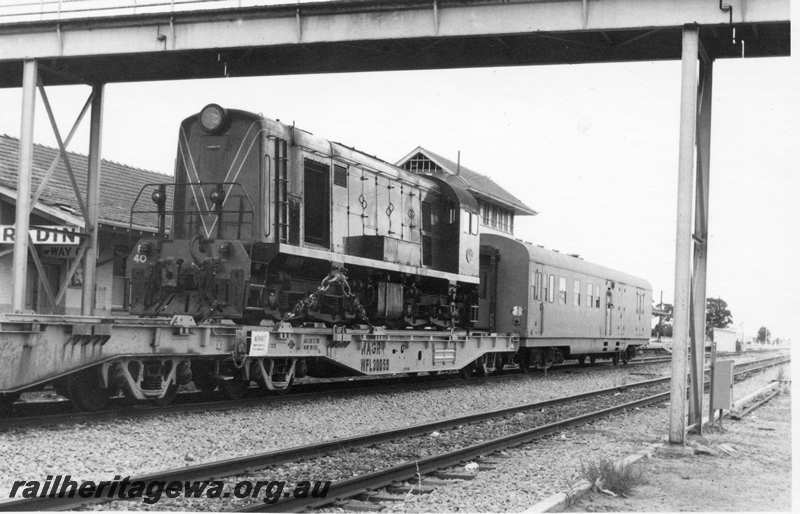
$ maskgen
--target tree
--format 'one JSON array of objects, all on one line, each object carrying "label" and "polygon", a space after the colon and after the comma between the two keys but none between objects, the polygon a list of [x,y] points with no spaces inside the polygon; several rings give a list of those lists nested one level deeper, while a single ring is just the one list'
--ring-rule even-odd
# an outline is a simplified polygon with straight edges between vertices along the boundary
[{"label": "tree", "polygon": [[657,317],[658,321],[656,325],[652,330],[651,335],[660,339],[660,337],[672,337],[672,325],[671,325],[673,310],[673,304],[659,303],[652,310],[653,315]]},{"label": "tree", "polygon": [[770,332],[768,328],[763,326],[758,329],[757,340],[758,342],[762,343],[766,343],[769,341],[770,337]]},{"label": "tree", "polygon": [[732,315],[728,307],[727,302],[720,298],[707,298],[706,303],[706,333],[708,336],[713,338],[713,328],[727,328],[732,322]]}]

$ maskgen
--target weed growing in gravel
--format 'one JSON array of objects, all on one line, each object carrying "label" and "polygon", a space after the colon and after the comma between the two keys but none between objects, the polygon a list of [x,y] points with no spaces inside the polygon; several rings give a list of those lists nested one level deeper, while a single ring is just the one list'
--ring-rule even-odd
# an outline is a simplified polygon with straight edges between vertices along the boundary
[{"label": "weed growing in gravel", "polygon": [[581,476],[592,484],[593,489],[603,492],[609,491],[617,495],[627,496],[636,486],[644,482],[643,475],[640,469],[634,465],[629,465],[619,466],[612,460],[608,458],[602,458],[598,460],[590,462],[581,462]]}]

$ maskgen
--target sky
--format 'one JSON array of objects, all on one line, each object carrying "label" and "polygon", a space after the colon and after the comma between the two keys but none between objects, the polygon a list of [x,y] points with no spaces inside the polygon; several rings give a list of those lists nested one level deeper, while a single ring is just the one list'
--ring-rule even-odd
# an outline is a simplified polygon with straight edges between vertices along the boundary
[{"label": "sky", "polygon": [[[105,159],[172,174],[179,122],[209,103],[259,112],[394,162],[419,144],[454,160],[459,150],[464,165],[487,175],[540,213],[536,216],[517,218],[515,236],[645,278],[652,284],[656,299],[662,290],[666,302],[673,302],[679,126],[680,62],[659,62],[361,73],[116,84],[106,86],[102,154]],[[796,109],[798,105],[797,71],[790,58],[720,60],[715,63],[712,130],[708,296],[727,300],[734,319],[733,328],[753,337],[760,326],[767,326],[774,336],[800,341],[796,320],[800,289],[795,268],[800,261],[798,191]],[[90,92],[86,86],[47,88],[64,135]],[[21,89],[0,89],[0,132],[19,137]],[[35,141],[56,146],[41,101],[36,110]],[[69,148],[85,154],[88,148],[88,119]]]}]

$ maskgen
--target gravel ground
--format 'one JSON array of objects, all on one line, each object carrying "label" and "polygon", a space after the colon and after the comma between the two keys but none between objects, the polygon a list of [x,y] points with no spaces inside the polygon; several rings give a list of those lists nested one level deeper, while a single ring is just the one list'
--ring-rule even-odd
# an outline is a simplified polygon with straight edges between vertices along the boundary
[{"label": "gravel ground", "polygon": [[[593,410],[625,403],[663,391],[663,386],[650,386],[639,388],[631,388],[622,392],[609,393],[600,397],[576,401],[509,415],[481,422],[463,425],[438,432],[384,442],[368,447],[355,448],[311,460],[260,469],[256,474],[236,477],[236,481],[247,480],[254,482],[276,477],[290,480],[294,477],[303,477],[327,480],[334,482],[447,452],[494,438],[512,434]],[[158,510],[209,510],[209,500],[190,500],[179,498],[174,500],[163,500],[158,503]],[[254,500],[239,500],[231,498],[213,502],[213,510],[237,510],[242,506],[251,504]],[[137,501],[127,504],[133,510],[148,507]]]},{"label": "gravel ground", "polygon": [[[504,465],[493,470],[479,473],[476,480],[455,482],[449,487],[437,487],[431,494],[406,496],[403,502],[387,503],[384,512],[452,512],[456,511],[481,512],[514,512],[523,511],[552,494],[566,491],[580,476],[581,463],[594,461],[604,458],[619,459],[663,440],[668,426],[668,403],[657,407],[640,409],[600,420],[546,439],[509,451],[510,457]],[[739,398],[764,386],[777,376],[779,368],[772,368],[734,386],[734,398]],[[662,510],[697,510],[696,503],[694,508],[679,509],[666,507]],[[720,506],[709,510],[724,510]]]},{"label": "gravel ground", "polygon": [[[446,389],[414,390],[384,394],[365,393],[346,397],[322,396],[314,400],[290,400],[283,404],[271,404],[221,412],[174,414],[138,419],[92,422],[46,429],[28,428],[9,431],[0,435],[0,495],[7,495],[13,480],[40,480],[47,474],[71,474],[74,478],[98,480],[120,475],[125,476],[261,451],[271,450],[364,432],[398,427],[471,412],[542,400],[637,381],[667,372],[668,364],[624,368],[597,367],[589,375],[583,370],[567,370],[544,377],[541,373],[505,376],[493,381],[472,383]],[[745,356],[744,360],[761,359],[764,355]]]},{"label": "gravel ground", "polygon": [[[715,450],[722,443],[732,446],[738,452],[733,456],[724,454],[687,456],[682,457],[657,454],[640,465],[645,480],[626,498],[613,498],[599,494],[587,495],[570,507],[569,512],[588,512],[629,511],[636,512],[695,511],[701,508],[705,511],[755,511],[790,512],[792,505],[791,395],[782,393],[740,421],[726,421],[724,431],[706,431],[702,437],[692,436],[689,438]],[[752,480],[757,476],[757,484]]]}]

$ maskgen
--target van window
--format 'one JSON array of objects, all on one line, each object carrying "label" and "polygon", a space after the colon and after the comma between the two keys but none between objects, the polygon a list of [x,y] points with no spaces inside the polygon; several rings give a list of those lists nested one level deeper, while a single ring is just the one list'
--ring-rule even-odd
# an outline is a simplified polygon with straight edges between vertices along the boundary
[{"label": "van window", "polygon": [[559,277],[559,303],[566,305],[567,303],[567,292],[566,277]]}]

